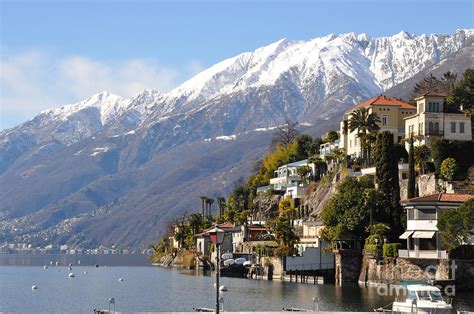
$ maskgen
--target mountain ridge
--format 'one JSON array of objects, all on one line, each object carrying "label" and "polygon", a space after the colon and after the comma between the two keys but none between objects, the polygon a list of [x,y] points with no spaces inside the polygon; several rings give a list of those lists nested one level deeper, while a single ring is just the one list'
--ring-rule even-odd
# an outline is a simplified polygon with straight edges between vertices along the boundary
[{"label": "mountain ridge", "polygon": [[26,240],[41,244],[48,242],[82,245],[140,245],[157,238],[167,220],[186,209],[191,211],[199,205],[198,196],[203,194],[215,197],[228,193],[236,180],[249,174],[253,165],[267,150],[273,129],[288,119],[299,122],[302,130],[314,136],[338,126],[339,115],[350,106],[402,84],[418,73],[441,64],[449,68],[462,61],[464,66],[472,67],[472,59],[465,62],[466,54],[456,59],[455,54],[472,46],[473,30],[460,30],[452,35],[411,35],[405,32],[388,37],[369,37],[364,34],[329,35],[306,41],[280,40],[264,47],[229,58],[205,70],[166,94],[147,89],[129,100],[107,92],[96,94],[73,106],[49,110],[18,126],[0,132],[0,198],[0,241]]}]

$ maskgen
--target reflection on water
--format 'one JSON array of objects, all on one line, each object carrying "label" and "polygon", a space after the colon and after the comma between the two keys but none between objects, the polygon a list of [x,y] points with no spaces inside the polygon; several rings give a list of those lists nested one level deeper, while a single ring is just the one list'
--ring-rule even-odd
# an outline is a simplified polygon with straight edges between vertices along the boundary
[{"label": "reflection on water", "polygon": [[68,264],[78,265],[78,261],[80,261],[80,265],[85,266],[92,266],[96,264],[112,266],[146,266],[150,264],[146,255],[140,254],[103,254],[99,255],[83,254],[0,254],[0,266],[8,265],[39,266],[48,265],[52,262],[54,263],[59,262],[60,265],[70,265]]},{"label": "reflection on water", "polygon": [[[42,266],[29,267],[25,266],[0,266],[0,312],[45,313],[56,312],[79,313],[91,313],[94,308],[107,308],[110,296],[115,298],[117,311],[191,311],[196,307],[214,307],[215,298],[213,273],[190,270],[176,270],[153,267],[99,267],[73,266],[74,278],[68,278],[69,268],[52,266],[44,270]],[[328,284],[324,285],[305,284],[276,281],[254,280],[223,277],[220,282],[228,287],[228,292],[224,293],[224,310],[245,310],[249,311],[280,310],[284,307],[294,307],[311,309],[313,296],[319,300],[321,310],[369,311],[392,302],[393,298],[389,296],[379,296],[375,287],[363,288],[352,284],[340,286]],[[462,311],[473,307],[474,293],[465,293],[456,297],[455,302]],[[32,284],[38,285],[39,290],[31,291]],[[120,283],[119,278],[125,279]]]}]

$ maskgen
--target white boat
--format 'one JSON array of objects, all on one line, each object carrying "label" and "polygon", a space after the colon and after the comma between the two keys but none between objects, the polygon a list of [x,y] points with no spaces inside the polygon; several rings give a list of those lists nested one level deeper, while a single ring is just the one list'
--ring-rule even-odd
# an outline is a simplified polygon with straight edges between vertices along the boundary
[{"label": "white boat", "polygon": [[397,296],[392,306],[392,311],[395,313],[430,313],[435,314],[451,313],[452,309],[452,305],[444,301],[439,288],[425,284],[408,284],[396,289]]}]

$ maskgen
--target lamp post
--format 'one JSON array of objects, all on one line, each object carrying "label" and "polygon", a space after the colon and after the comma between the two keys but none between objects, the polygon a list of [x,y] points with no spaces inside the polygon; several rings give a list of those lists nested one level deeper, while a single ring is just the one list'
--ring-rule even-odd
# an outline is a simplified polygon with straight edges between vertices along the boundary
[{"label": "lamp post", "polygon": [[214,313],[219,314],[220,310],[219,288],[220,288],[219,280],[220,274],[220,246],[223,242],[225,233],[225,231],[216,227],[212,228],[214,229],[209,230],[208,234],[209,233],[211,241],[214,245],[216,249],[216,309]]}]

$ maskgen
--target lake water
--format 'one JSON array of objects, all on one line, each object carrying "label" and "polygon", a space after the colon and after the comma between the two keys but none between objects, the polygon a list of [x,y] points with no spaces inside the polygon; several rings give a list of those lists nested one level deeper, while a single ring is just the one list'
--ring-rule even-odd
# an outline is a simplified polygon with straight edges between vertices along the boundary
[{"label": "lake water", "polygon": [[[0,266],[0,312],[37,313],[92,313],[93,309],[108,309],[108,298],[115,297],[117,311],[191,311],[196,307],[214,307],[215,297],[213,285],[215,279],[208,274],[204,275],[195,271],[183,271],[147,266],[113,266],[96,268],[92,266],[73,266],[74,278],[68,278],[69,269],[63,266],[50,266],[47,270],[40,266]],[[370,311],[393,301],[392,297],[379,295],[376,288],[361,288],[357,285],[347,285],[339,286],[327,284],[323,285],[304,284],[275,281],[254,280],[231,278],[221,278],[221,282],[229,288],[224,295],[224,309],[253,311],[266,310],[280,310],[284,307],[312,308],[312,297],[320,299],[320,310]],[[465,293],[456,295],[455,306],[461,310],[474,309],[474,293]],[[30,287],[37,284],[40,289],[33,291]],[[121,283],[118,278],[124,278]]]}]

